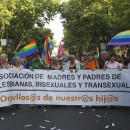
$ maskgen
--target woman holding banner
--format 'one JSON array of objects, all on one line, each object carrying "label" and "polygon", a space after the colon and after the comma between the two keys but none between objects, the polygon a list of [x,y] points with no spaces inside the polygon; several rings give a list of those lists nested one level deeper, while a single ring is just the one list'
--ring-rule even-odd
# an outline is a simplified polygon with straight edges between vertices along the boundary
[{"label": "woman holding banner", "polygon": [[[0,69],[8,69],[9,68],[8,59],[6,54],[1,54],[0,57]],[[6,111],[7,109],[7,107],[1,107],[0,110]]]},{"label": "woman holding banner", "polygon": [[80,69],[83,70],[85,69],[85,58],[82,56],[80,59]]},{"label": "woman holding banner", "polygon": [[50,70],[62,70],[63,69],[59,62],[59,61],[58,57],[53,57],[51,60],[51,65]]},{"label": "woman holding banner", "polygon": [[[14,57],[14,62],[13,60],[12,68],[21,69],[25,68],[24,67],[23,64],[22,66],[20,60],[21,60],[19,56],[15,56],[17,57]],[[15,108],[20,109],[22,109],[22,106],[19,104],[15,104],[15,106],[14,104]]]},{"label": "woman holding banner", "polygon": [[69,62],[68,60],[68,67],[67,67],[72,73],[73,70],[78,71],[76,70],[80,70],[80,62],[77,60],[75,55],[73,54],[74,55],[70,55],[68,58]]},{"label": "woman holding banner", "polygon": [[25,67],[21,64],[21,60],[19,56],[15,56],[17,57],[14,57],[14,62],[13,60],[12,68],[23,69]]},{"label": "woman holding banner", "polygon": [[[110,60],[105,62],[104,69],[120,69],[120,65],[119,62],[116,61],[116,54],[113,52],[112,52],[109,57],[110,59]],[[107,106],[108,110],[110,107],[111,106]]]},{"label": "woman holding banner", "polygon": [[116,54],[112,52],[109,57],[110,59],[110,60],[105,62],[104,69],[120,69],[120,65],[118,61],[117,63],[116,56]]}]

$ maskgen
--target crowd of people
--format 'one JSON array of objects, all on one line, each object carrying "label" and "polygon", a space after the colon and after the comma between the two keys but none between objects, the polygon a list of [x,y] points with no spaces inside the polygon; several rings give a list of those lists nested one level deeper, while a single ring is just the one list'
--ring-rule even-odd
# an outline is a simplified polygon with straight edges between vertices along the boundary
[{"label": "crowd of people", "polygon": [[11,68],[29,69],[41,69],[58,70],[76,70],[93,69],[91,70],[98,69],[130,69],[130,58],[122,56],[123,57],[115,56],[117,55],[113,52],[109,54],[108,55],[107,51],[102,51],[99,57],[97,57],[92,53],[86,53],[86,55],[80,55],[76,53],[77,54],[72,54],[67,57],[68,58],[60,57],[61,58],[55,57],[51,57],[50,61],[50,65],[46,65],[44,61],[44,60],[41,59],[39,54],[38,53],[34,54],[22,59],[18,56],[15,57],[9,61],[8,62],[8,58],[6,54],[1,54],[0,57],[0,69]]},{"label": "crowd of people", "polygon": [[[107,51],[102,51],[99,57],[97,57],[92,53],[85,53],[85,55],[79,55],[78,53],[72,54],[67,57],[51,57],[50,61],[50,65],[47,66],[44,61],[44,60],[41,59],[39,53],[33,54],[23,59],[19,59],[21,58],[18,56],[15,57],[9,61],[7,55],[5,54],[1,54],[0,57],[0,69],[16,68],[23,69],[31,69],[29,70],[38,69],[57,70],[63,70],[61,71],[68,70],[77,72],[79,70],[84,70],[107,69],[130,69],[130,58],[128,57],[123,57],[125,56],[120,57],[118,56],[113,52],[109,54],[108,53]],[[22,108],[21,105],[16,104],[12,106],[20,109]],[[35,105],[31,105],[32,109],[34,106]],[[5,110],[7,109],[3,108],[1,109]]]},{"label": "crowd of people", "polygon": [[[123,57],[118,56],[113,52],[112,51],[109,55],[107,51],[102,51],[99,57],[97,57],[92,53],[86,53],[86,55],[81,55],[81,56],[76,53],[77,54],[73,54],[68,57],[67,60],[61,57],[62,58],[52,57],[51,61],[51,65],[55,64],[56,65],[60,65],[61,67],[61,69],[66,70],[81,70],[90,69],[88,70],[93,69],[91,70],[100,69],[130,69],[130,58],[128,57],[121,56]],[[54,62],[57,61],[56,63]]]}]

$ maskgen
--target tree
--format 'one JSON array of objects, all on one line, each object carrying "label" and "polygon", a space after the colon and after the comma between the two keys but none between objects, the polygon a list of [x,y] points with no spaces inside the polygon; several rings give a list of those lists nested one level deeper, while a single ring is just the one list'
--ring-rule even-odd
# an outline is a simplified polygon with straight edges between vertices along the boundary
[{"label": "tree", "polygon": [[[64,3],[60,9],[62,18],[64,19],[64,37],[63,42],[64,40],[64,46],[68,48],[70,52],[77,51],[81,52],[85,49],[91,51],[97,50],[96,48],[100,46],[100,43],[106,43],[116,34],[123,30],[130,28],[129,21],[129,12],[130,12],[128,0],[124,2],[121,2],[121,0],[116,0],[118,1],[112,0],[93,0],[89,1],[83,0],[71,0],[69,1]],[[123,12],[125,12],[124,16]],[[121,22],[124,21],[126,22]]]},{"label": "tree", "polygon": [[[39,28],[37,29],[43,28],[45,23],[50,21],[57,12],[57,10],[59,6],[59,0],[40,0],[19,0],[15,1],[16,8],[14,11],[13,17],[11,18],[10,23],[8,27],[8,34],[9,39],[13,39],[13,45],[11,45],[15,48],[17,48],[17,45],[20,43],[24,43],[28,42],[23,40],[25,40],[28,39],[24,37],[28,37],[28,33],[32,30],[33,32],[33,28],[35,24],[37,24]],[[7,37],[6,36],[5,32],[3,37]],[[37,42],[40,43],[40,41]]]},{"label": "tree", "polygon": [[3,34],[6,30],[5,31],[6,27],[7,26],[10,24],[10,21],[13,16],[14,11],[16,8],[14,0],[0,0],[0,40],[2,38]]}]

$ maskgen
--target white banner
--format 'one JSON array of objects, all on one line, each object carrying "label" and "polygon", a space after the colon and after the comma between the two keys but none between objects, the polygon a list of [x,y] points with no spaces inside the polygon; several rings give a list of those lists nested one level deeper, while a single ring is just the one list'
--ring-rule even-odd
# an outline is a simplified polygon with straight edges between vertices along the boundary
[{"label": "white banner", "polygon": [[113,105],[126,106],[130,106],[130,100],[129,102],[130,94],[130,71],[129,69],[123,70],[116,70],[112,69],[108,70],[94,70],[96,71],[88,70],[79,70],[76,74],[75,71],[72,73],[69,71],[64,71],[64,72],[57,70],[36,70],[32,71],[25,69],[19,70],[21,69],[14,69],[10,68],[12,69],[1,69],[0,72],[0,107],[4,106],[8,106],[12,104],[39,104],[62,105],[85,105],[100,106]]}]

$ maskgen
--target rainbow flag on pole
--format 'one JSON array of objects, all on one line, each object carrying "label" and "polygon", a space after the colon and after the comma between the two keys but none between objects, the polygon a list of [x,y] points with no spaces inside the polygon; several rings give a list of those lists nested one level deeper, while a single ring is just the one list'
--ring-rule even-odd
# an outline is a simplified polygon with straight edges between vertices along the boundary
[{"label": "rainbow flag on pole", "polygon": [[34,39],[29,43],[16,54],[15,55],[15,56],[19,56],[20,58],[24,58],[32,54],[37,52],[38,48],[37,47]]},{"label": "rainbow flag on pole", "polygon": [[62,43],[61,41],[58,49],[57,55],[59,58],[63,56],[64,54],[64,49],[62,45]]},{"label": "rainbow flag on pole", "polygon": [[61,41],[58,49],[58,51],[57,56],[60,57],[68,58],[69,57],[69,53],[66,48],[63,48],[62,43]]},{"label": "rainbow flag on pole", "polygon": [[51,40],[49,34],[46,34],[46,37],[45,41],[42,52],[42,57],[41,55],[42,60],[44,60],[46,65],[49,65],[50,63],[50,54],[49,49],[53,47],[52,41]]}]

